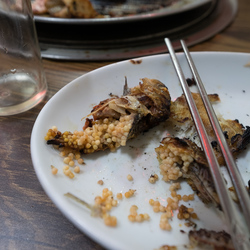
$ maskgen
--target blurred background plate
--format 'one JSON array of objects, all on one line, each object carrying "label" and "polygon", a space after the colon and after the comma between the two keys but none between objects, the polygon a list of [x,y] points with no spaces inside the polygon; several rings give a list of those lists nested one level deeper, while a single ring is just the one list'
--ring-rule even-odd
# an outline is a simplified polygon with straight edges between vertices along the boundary
[{"label": "blurred background plate", "polygon": [[218,33],[230,24],[233,20],[237,12],[238,4],[237,0],[213,0],[186,11],[167,16],[150,19],[139,19],[127,22],[116,22],[106,25],[102,22],[97,24],[65,23],[49,23],[36,21],[37,31],[43,58],[62,60],[92,61],[113,60],[117,60],[137,57],[154,54],[163,53],[167,51],[163,38],[168,37],[172,39],[175,49],[181,48],[177,40],[185,38],[188,46],[196,44],[209,38]]},{"label": "blurred background plate", "polygon": [[184,12],[190,10],[194,9],[198,7],[207,4],[213,0],[153,0],[155,1],[147,0],[91,0],[92,5],[97,12],[105,16],[102,18],[58,18],[54,17],[42,16],[35,15],[35,21],[39,23],[46,23],[67,24],[86,25],[91,24],[93,25],[98,24],[121,23],[126,22],[124,23],[144,20],[157,18]]}]

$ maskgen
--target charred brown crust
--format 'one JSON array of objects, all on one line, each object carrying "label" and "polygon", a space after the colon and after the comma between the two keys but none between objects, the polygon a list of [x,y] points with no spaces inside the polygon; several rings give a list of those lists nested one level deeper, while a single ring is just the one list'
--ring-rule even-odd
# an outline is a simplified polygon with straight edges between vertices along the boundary
[{"label": "charred brown crust", "polygon": [[[144,106],[150,111],[147,115],[139,113],[135,115],[133,125],[128,137],[131,138],[137,136],[139,133],[144,132],[157,125],[168,118],[170,114],[171,97],[167,88],[164,84],[157,80],[153,79],[143,78],[141,83],[137,86],[133,88],[129,89],[126,81],[124,88],[123,93],[134,97]],[[99,104],[94,107],[92,111],[94,120],[109,117],[115,117],[119,120],[120,114],[109,108],[106,104],[113,99],[117,99],[125,105],[129,102],[123,95],[122,97],[111,98],[100,102]],[[126,113],[130,114],[130,110],[126,108]]]},{"label": "charred brown crust", "polygon": [[227,232],[223,231],[215,232],[217,231],[202,229],[198,229],[200,230],[191,230],[188,235],[189,237],[190,243],[192,247],[198,247],[196,246],[203,248],[207,247],[209,246],[214,248],[212,249],[223,250],[232,250],[234,249],[233,244],[231,237]]},{"label": "charred brown crust", "polygon": [[186,178],[188,183],[192,189],[202,201],[203,203],[208,204],[212,203],[220,209],[221,209],[221,207],[217,193],[214,184],[209,168],[201,164],[197,164],[196,161],[189,166],[189,168],[188,172],[183,174],[183,178]]},{"label": "charred brown crust", "polygon": [[234,147],[232,152],[235,153],[245,149],[250,142],[250,127],[248,126],[246,126],[246,128],[243,134],[238,134],[234,135],[231,139],[231,143]]}]

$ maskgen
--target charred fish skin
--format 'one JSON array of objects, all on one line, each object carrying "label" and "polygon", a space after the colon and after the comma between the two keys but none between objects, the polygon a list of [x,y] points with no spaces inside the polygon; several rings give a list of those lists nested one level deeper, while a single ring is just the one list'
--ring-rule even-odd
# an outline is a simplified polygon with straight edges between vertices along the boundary
[{"label": "charred fish skin", "polygon": [[200,230],[190,230],[188,236],[189,236],[190,244],[192,248],[198,247],[202,249],[217,249],[230,250],[234,250],[233,243],[231,237],[227,232],[223,231],[215,232],[217,231],[202,229],[198,229]]},{"label": "charred fish skin", "polygon": [[232,151],[233,154],[237,153],[247,148],[247,147],[250,142],[250,127],[248,126],[247,125],[243,133],[244,134],[238,134],[234,135],[231,139]]},{"label": "charred fish skin", "polygon": [[[221,208],[219,200],[215,189],[210,171],[207,164],[207,161],[202,149],[194,142],[187,138],[168,137],[163,139],[160,146],[156,149],[157,155],[160,165],[160,170],[164,180],[167,181],[176,180],[181,177],[187,180],[188,183],[198,196],[205,204],[214,203],[219,208]],[[244,127],[237,119],[233,120],[226,120],[220,115],[218,119],[226,140],[233,155],[235,157],[241,152],[246,149],[250,142],[250,127],[248,126]],[[196,134],[192,134],[194,126],[190,112],[184,96],[183,94],[172,102],[170,110],[170,117],[167,121],[170,123],[186,134],[186,133],[191,131],[190,138],[196,137]],[[195,102],[207,132],[217,159],[220,165],[225,165],[225,162],[214,133],[200,96],[198,93],[192,93]],[[217,94],[213,94],[209,96],[208,94],[210,102],[215,103],[221,100]]]},{"label": "charred fish skin", "polygon": [[[224,119],[221,115],[217,115],[218,120],[222,130],[225,136],[225,138],[234,157],[236,157],[241,151],[245,149],[250,142],[250,130],[249,126],[244,127],[239,121],[238,119],[230,120],[232,119]],[[190,112],[184,95],[182,95],[173,101],[170,110],[171,114],[169,120],[173,125],[181,131],[186,133],[191,131],[190,138],[195,135],[196,131],[194,130],[194,126]],[[201,98],[200,94],[196,93],[192,93],[195,102],[207,132],[209,138],[211,142],[215,154],[220,165],[225,165],[224,158],[220,150],[219,145],[215,136],[204,106]],[[215,104],[221,100],[218,94],[209,94],[208,96],[211,103]]]},{"label": "charred fish skin", "polygon": [[192,164],[190,164],[189,170],[188,172],[183,174],[183,178],[187,179],[187,183],[189,184],[193,191],[195,191],[197,195],[202,201],[203,203],[208,204],[212,203],[221,210],[221,207],[217,192],[216,191],[212,177],[209,168],[201,164],[195,162]]},{"label": "charred fish skin", "polygon": [[[139,85],[129,89],[125,84],[123,92],[127,94],[120,97],[114,96],[108,99],[102,101],[97,105],[93,109],[87,117],[85,124],[82,131],[71,132],[67,131],[63,133],[59,131],[54,131],[50,129],[45,137],[47,144],[70,148],[80,151],[86,154],[91,153],[109,148],[112,151],[121,146],[125,146],[127,140],[133,138],[157,125],[161,122],[167,120],[170,114],[171,97],[167,87],[161,82],[155,79],[143,78]],[[87,118],[91,116],[94,118]]]}]

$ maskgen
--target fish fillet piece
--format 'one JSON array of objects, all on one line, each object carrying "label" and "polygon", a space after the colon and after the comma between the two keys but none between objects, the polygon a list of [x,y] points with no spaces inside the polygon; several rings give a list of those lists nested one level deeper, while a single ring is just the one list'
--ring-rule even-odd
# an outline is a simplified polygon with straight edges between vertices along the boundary
[{"label": "fish fillet piece", "polygon": [[[97,105],[93,109],[86,119],[86,121],[82,131],[76,131],[72,132],[66,131],[63,133],[54,129],[49,129],[47,134],[45,137],[47,144],[58,145],[56,146],[77,150],[85,154],[107,149],[108,148],[113,151],[121,146],[125,146],[127,141],[128,140],[135,137],[141,133],[157,125],[168,118],[170,114],[170,110],[171,98],[167,87],[160,81],[153,79],[143,78],[139,85],[133,88],[128,88],[127,83],[125,83],[124,90],[124,95],[120,97],[114,96],[108,99],[102,101]],[[94,117],[91,119],[87,118],[90,116]]]},{"label": "fish fillet piece", "polygon": [[206,158],[203,151],[196,144],[190,140],[186,138],[181,139],[172,137],[166,137],[161,141],[161,145],[155,149],[159,163],[160,167],[160,172],[163,177],[163,179],[165,182],[178,180],[180,178],[186,179],[188,183],[202,201],[206,204],[212,203],[220,207],[220,203],[213,181],[210,171],[207,164]]},{"label": "fish fillet piece", "polygon": [[[189,138],[183,138],[170,136],[162,139],[160,146],[155,149],[160,167],[160,171],[163,177],[163,180],[167,182],[182,178],[186,179],[188,183],[197,194],[202,201],[207,204],[213,203],[218,207],[220,207],[220,203],[214,186],[213,181],[207,162],[204,152],[193,139],[194,135],[197,136],[195,131],[190,134]],[[220,115],[218,119],[223,132],[233,156],[235,157],[246,148],[250,141],[250,127],[245,127],[236,120],[226,120]],[[169,121],[185,133],[189,130],[194,130],[194,124],[187,104],[184,95],[179,97],[171,104]],[[220,165],[224,165],[225,162],[214,134],[200,96],[200,94],[192,93],[193,96],[207,132],[214,151]],[[220,100],[218,94],[209,95],[209,100],[213,103]]]},{"label": "fish fillet piece", "polygon": [[[220,125],[233,155],[235,156],[245,148],[249,144],[250,140],[250,130],[248,126],[244,127],[237,119],[233,120],[227,119],[226,121],[221,115],[217,116]],[[189,134],[189,138],[196,137],[197,139],[197,133],[195,129],[191,114],[184,95],[182,95],[171,103],[171,114],[169,119],[174,126],[184,132]],[[204,106],[201,98],[199,93],[192,93],[195,102],[202,120],[207,132],[209,139],[212,144],[214,151],[220,165],[224,165],[225,163],[215,136]],[[211,103],[214,104],[220,101],[219,94],[209,94],[208,96]]]}]

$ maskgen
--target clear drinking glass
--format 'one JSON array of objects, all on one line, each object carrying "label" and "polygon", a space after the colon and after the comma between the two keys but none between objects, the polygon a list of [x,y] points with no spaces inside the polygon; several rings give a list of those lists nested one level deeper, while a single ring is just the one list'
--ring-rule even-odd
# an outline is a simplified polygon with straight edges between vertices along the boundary
[{"label": "clear drinking glass", "polygon": [[39,46],[31,7],[31,0],[0,0],[0,116],[12,115],[23,112],[35,106],[43,99],[46,94],[47,88],[46,80],[42,64]]}]

